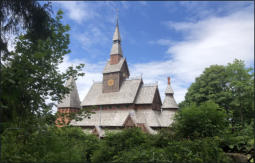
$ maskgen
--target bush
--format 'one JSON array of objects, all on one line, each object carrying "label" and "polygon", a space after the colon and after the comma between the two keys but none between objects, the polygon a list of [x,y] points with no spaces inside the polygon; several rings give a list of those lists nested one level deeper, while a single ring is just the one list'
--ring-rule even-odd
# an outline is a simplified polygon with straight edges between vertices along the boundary
[{"label": "bush", "polygon": [[254,150],[254,135],[253,131],[254,127],[253,123],[249,124],[245,124],[244,127],[235,125],[236,126],[227,128],[225,132],[222,137],[221,144],[220,146],[224,149],[225,152],[234,153],[240,153],[247,154],[247,153],[251,154],[251,151]]},{"label": "bush", "polygon": [[220,109],[216,103],[209,101],[207,102],[200,104],[202,105],[197,106],[193,104],[180,110],[176,115],[175,118],[175,122],[173,125],[173,127],[177,135],[181,137],[188,138],[210,137],[220,135],[222,134],[227,125],[227,116],[224,110]]},{"label": "bush", "polygon": [[3,133],[2,138],[2,161],[9,162],[79,162],[90,161],[90,158],[94,150],[96,149],[99,142],[98,138],[93,135],[87,135],[79,128],[68,127],[64,128],[50,127],[45,129],[36,131],[29,135],[21,129],[17,130],[7,130]]},{"label": "bush", "polygon": [[167,161],[174,162],[186,162],[193,163],[204,162],[208,163],[213,162],[211,163],[224,162],[229,162],[228,158],[224,153],[220,147],[219,149],[219,140],[216,136],[216,138],[207,138],[192,140],[192,141],[188,139],[180,141],[173,141],[169,142],[167,147],[165,148],[165,152],[167,160]]},{"label": "bush", "polygon": [[[107,135],[100,143],[99,148],[93,153],[92,158],[92,162],[189,162],[193,163],[198,162],[227,162],[228,158],[219,146],[220,139],[216,137],[214,138],[210,138],[196,139],[192,141],[188,139],[176,140],[171,135],[165,135],[169,131],[164,131],[158,135],[150,135],[143,133],[140,129],[136,128],[132,128],[119,133]],[[164,141],[160,141],[161,138],[164,138]]]}]

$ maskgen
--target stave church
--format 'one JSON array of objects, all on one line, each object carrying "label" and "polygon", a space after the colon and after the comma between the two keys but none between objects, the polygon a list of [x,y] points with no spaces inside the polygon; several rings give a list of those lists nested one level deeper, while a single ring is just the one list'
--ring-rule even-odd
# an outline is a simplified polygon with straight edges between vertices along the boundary
[{"label": "stave church", "polygon": [[152,134],[156,134],[159,129],[169,127],[173,121],[173,117],[178,108],[178,106],[174,98],[174,93],[170,81],[170,77],[168,77],[168,84],[165,91],[165,98],[162,104],[157,82],[154,84],[148,84],[144,83],[142,77],[130,78],[130,73],[128,67],[127,61],[123,54],[121,46],[121,40],[118,22],[118,19],[113,36],[113,41],[109,59],[106,64],[102,73],[103,77],[102,81],[93,83],[90,89],[81,103],[80,101],[78,91],[75,81],[72,77],[65,84],[72,89],[58,104],[58,112],[65,113],[74,112],[82,108],[93,108],[91,116],[80,121],[71,120],[70,125],[83,128],[83,132],[95,134],[99,137],[103,137],[108,132],[118,132],[125,128],[132,127],[140,127],[145,132]]}]

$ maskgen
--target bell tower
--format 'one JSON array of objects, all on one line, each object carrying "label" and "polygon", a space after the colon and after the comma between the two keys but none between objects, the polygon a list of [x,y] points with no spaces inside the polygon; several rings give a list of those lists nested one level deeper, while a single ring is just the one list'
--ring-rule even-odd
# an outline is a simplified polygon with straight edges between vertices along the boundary
[{"label": "bell tower", "polygon": [[113,42],[110,54],[110,59],[107,63],[104,69],[103,74],[103,85],[102,92],[104,93],[115,92],[119,91],[124,80],[129,77],[129,72],[127,63],[125,58],[123,58],[123,54],[121,46],[121,39],[119,29],[118,17],[116,23],[115,31],[113,35]]}]

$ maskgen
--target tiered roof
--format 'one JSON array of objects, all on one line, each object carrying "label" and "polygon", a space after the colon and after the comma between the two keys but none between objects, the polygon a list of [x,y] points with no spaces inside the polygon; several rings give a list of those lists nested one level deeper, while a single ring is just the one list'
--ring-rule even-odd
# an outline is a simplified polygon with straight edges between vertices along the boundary
[{"label": "tiered roof", "polygon": [[174,92],[171,86],[170,81],[170,77],[168,77],[168,83],[165,93],[165,97],[162,107],[162,109],[177,109],[179,108],[175,100],[173,94],[174,96]]}]

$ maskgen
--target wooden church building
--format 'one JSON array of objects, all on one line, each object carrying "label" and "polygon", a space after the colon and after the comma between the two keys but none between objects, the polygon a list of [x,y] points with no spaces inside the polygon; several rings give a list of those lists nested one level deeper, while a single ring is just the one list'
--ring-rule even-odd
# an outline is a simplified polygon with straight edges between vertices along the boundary
[{"label": "wooden church building", "polygon": [[99,82],[94,82],[86,96],[81,103],[80,101],[76,84],[73,78],[70,78],[65,85],[72,87],[72,91],[58,104],[58,112],[72,112],[81,108],[89,108],[93,107],[94,114],[87,118],[85,118],[81,121],[71,121],[70,125],[80,127],[86,132],[94,133],[103,138],[106,132],[110,132],[119,131],[126,127],[140,127],[144,131],[153,134],[157,133],[157,130],[161,128],[169,127],[173,121],[173,117],[178,107],[177,103],[175,102],[173,89],[171,88],[170,77],[168,77],[168,84],[165,93],[165,98],[162,104],[157,84],[144,84],[142,77],[134,78],[129,78],[130,75],[126,58],[123,55],[121,44],[121,39],[119,30],[118,19],[113,37],[113,42],[110,54],[110,58],[107,62],[103,72],[103,79]]}]

